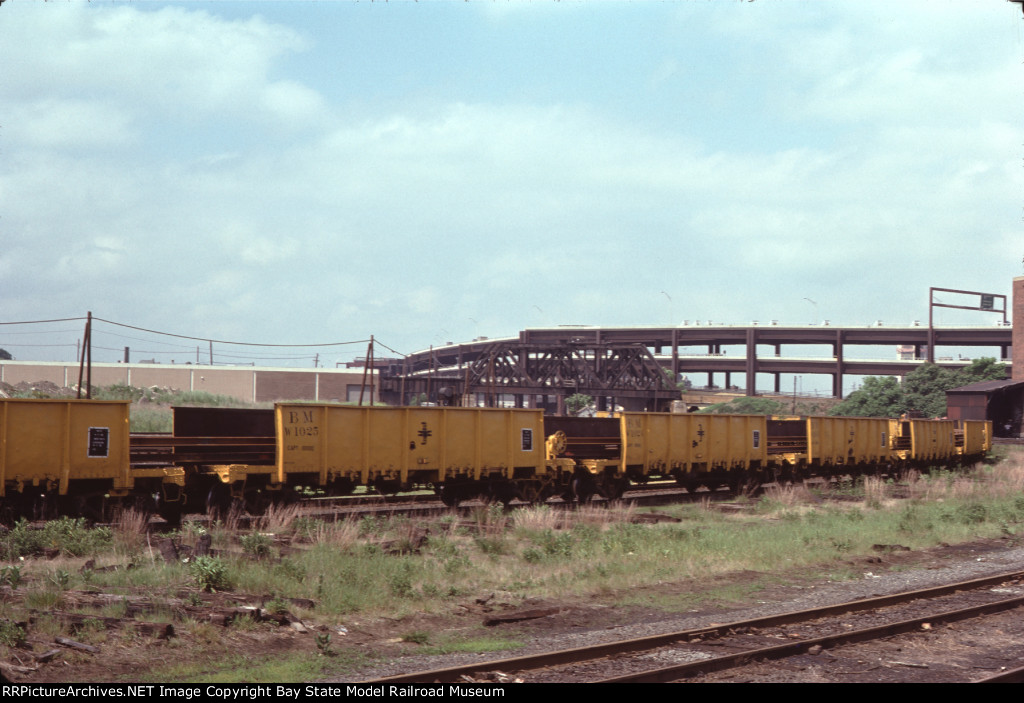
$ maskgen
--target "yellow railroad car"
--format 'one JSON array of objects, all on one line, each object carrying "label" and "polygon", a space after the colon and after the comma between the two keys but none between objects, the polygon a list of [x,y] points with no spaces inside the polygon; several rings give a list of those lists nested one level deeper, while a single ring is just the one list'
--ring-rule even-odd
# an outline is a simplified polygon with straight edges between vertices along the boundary
[{"label": "yellow railroad car", "polygon": [[542,410],[421,407],[365,407],[332,405],[282,404],[275,405],[275,422],[278,441],[275,479],[279,484],[326,485],[374,485],[385,490],[405,490],[415,483],[430,483],[440,490],[442,497],[454,501],[472,493],[473,484],[488,483],[500,499],[510,499],[514,478],[529,479],[545,474],[546,451]]},{"label": "yellow railroad car", "polygon": [[811,466],[830,467],[842,467],[883,464],[889,461],[891,452],[889,439],[890,420],[881,418],[825,417],[807,417],[807,464]]},{"label": "yellow railroad car", "polygon": [[82,503],[102,500],[106,492],[126,493],[134,487],[129,465],[129,403],[125,401],[63,400],[45,399],[0,399],[0,494],[17,515],[30,515],[46,504],[47,510],[55,509],[61,512],[72,512],[71,499]]},{"label": "yellow railroad car", "polygon": [[915,463],[946,462],[957,456],[954,433],[954,420],[895,419],[889,420],[895,458]]},{"label": "yellow railroad car", "polygon": [[745,480],[744,472],[760,472],[767,465],[767,420],[765,416],[742,415],[638,413],[623,413],[621,418],[623,438],[623,470],[632,476],[657,474],[674,476],[683,485],[721,482],[738,483]]},{"label": "yellow railroad car", "polygon": [[956,450],[963,457],[981,457],[991,449],[991,421],[962,420],[957,422],[956,437]]}]

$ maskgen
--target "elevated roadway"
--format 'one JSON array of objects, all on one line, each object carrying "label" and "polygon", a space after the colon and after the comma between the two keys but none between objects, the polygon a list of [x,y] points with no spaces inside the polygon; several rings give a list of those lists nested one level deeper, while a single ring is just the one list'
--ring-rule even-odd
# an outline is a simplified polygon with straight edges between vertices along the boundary
[{"label": "elevated roadway", "polygon": [[[517,337],[481,340],[418,351],[384,373],[396,383],[384,383],[384,388],[400,393],[400,379],[405,379],[405,393],[433,388],[428,377],[461,393],[493,391],[516,394],[545,393],[555,395],[585,391],[577,381],[554,374],[542,378],[529,369],[535,359],[550,359],[559,349],[577,365],[588,364],[587,373],[600,380],[590,384],[599,394],[616,387],[604,368],[620,373],[625,364],[634,369],[614,396],[650,397],[652,392],[650,372],[639,367],[647,362],[638,358],[623,363],[624,349],[641,347],[675,376],[706,373],[712,386],[716,372],[725,374],[725,387],[732,387],[735,375],[749,395],[756,395],[758,373],[774,374],[774,391],[780,391],[780,373],[831,375],[833,396],[841,397],[844,375],[904,375],[926,361],[953,368],[966,366],[969,361],[934,355],[936,347],[987,348],[985,355],[1007,360],[1012,344],[1012,327],[999,325],[983,327],[871,326],[856,327],[753,325],[694,325],[675,327],[609,327],[565,326],[522,330]],[[892,346],[891,359],[849,358],[852,348],[860,346]],[[782,356],[782,346],[827,346],[825,355],[803,354]],[[897,345],[911,351],[908,359],[897,359]],[[654,394],[664,399],[664,389],[654,388]],[[566,366],[563,362],[558,371],[564,374]],[[740,351],[722,348],[741,346]]]}]

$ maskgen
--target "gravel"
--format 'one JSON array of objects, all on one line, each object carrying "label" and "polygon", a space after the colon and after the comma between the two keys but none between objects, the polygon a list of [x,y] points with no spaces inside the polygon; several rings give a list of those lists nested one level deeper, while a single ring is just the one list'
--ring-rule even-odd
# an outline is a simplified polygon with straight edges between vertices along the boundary
[{"label": "gravel", "polygon": [[529,624],[528,645],[518,650],[499,653],[442,655],[434,656],[404,656],[345,678],[351,682],[550,651],[660,634],[804,609],[941,585],[1024,568],[1024,547],[1016,546],[1008,540],[993,540],[952,547],[941,547],[925,552],[885,556],[884,560],[861,560],[853,563],[863,572],[860,579],[786,585],[759,592],[757,601],[741,607],[726,609],[710,609],[687,614],[667,614],[650,610],[639,613],[627,624],[607,625],[613,619],[610,608],[588,604],[564,604],[570,612],[568,617],[551,616]]}]

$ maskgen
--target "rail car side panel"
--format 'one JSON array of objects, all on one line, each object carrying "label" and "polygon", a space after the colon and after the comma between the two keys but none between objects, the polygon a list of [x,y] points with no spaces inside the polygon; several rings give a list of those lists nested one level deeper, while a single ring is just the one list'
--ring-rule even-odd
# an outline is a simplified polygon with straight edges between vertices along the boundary
[{"label": "rail car side panel", "polygon": [[7,485],[56,485],[62,495],[67,493],[70,481],[93,480],[109,481],[111,489],[122,490],[133,487],[129,466],[129,402],[123,401],[64,400],[41,399],[1,399],[0,404],[0,495],[6,495]]},{"label": "rail car side panel", "polygon": [[911,435],[911,459],[922,461],[947,460],[956,455],[956,451],[954,435],[954,420],[909,420]]},{"label": "rail car side panel", "polygon": [[691,435],[698,448],[705,446],[710,468],[737,470],[765,465],[767,457],[767,417],[748,415],[708,415],[705,432],[703,418],[697,422],[697,427],[691,429]]},{"label": "rail car side panel", "polygon": [[979,456],[990,450],[991,422],[974,420],[961,420],[963,444],[958,448],[962,455],[969,456]]},{"label": "rail car side panel", "polygon": [[619,419],[622,437],[622,464],[624,468],[641,471],[643,475],[668,472],[673,470],[686,471],[690,464],[689,439],[694,416],[682,414],[650,413],[623,413]]},{"label": "rail car side panel", "polygon": [[765,416],[737,415],[642,413],[624,413],[622,419],[624,438],[624,466],[644,466],[644,472],[678,469],[683,472],[722,470],[738,470],[765,465],[767,457],[767,420]]},{"label": "rail car side panel", "polygon": [[428,482],[443,482],[454,478],[479,479],[497,473],[510,478],[515,467],[528,467],[539,473],[543,472],[545,461],[542,410],[465,408],[375,407],[293,404],[278,404],[275,408],[278,440],[277,481],[284,484],[291,474],[318,474],[321,485],[340,477],[364,484],[377,480]]},{"label": "rail car side panel", "polygon": [[822,466],[830,466],[879,463],[889,460],[889,420],[880,418],[808,417],[808,464]]}]

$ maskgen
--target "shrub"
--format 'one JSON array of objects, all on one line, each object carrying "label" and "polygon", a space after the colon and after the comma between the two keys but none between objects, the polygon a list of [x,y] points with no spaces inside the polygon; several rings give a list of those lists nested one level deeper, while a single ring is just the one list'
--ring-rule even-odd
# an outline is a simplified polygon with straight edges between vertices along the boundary
[{"label": "shrub", "polygon": [[190,566],[193,578],[200,589],[213,592],[217,590],[224,590],[230,587],[226,564],[218,557],[204,556],[196,557]]},{"label": "shrub", "polygon": [[242,536],[240,540],[243,552],[257,559],[262,559],[270,556],[272,541],[268,536],[257,532],[251,534]]},{"label": "shrub", "polygon": [[0,624],[0,644],[10,647],[20,647],[26,642],[26,633],[24,629],[16,623],[8,621],[2,621]]}]

